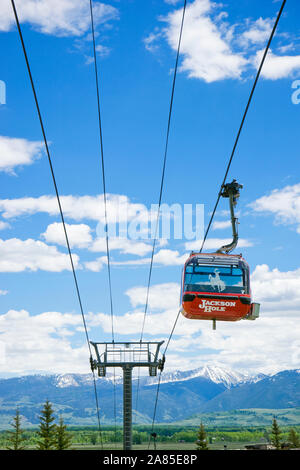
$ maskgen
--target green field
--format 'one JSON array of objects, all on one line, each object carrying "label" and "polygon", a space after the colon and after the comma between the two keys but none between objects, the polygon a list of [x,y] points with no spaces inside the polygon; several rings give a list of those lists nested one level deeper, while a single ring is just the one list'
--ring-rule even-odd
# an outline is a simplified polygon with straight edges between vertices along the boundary
[{"label": "green field", "polygon": [[240,427],[267,426],[272,422],[273,416],[276,416],[279,425],[284,426],[290,425],[291,426],[295,426],[300,425],[300,408],[274,409],[255,409],[245,409],[208,413],[197,414],[187,419],[174,423],[174,425],[191,426],[196,426],[201,420],[206,427]]},{"label": "green field", "polygon": [[[122,442],[115,445],[115,443],[105,443],[102,448],[102,445],[80,444],[73,444],[70,450],[89,450],[93,451],[112,450],[110,451],[119,450],[123,450]],[[170,450],[179,451],[196,450],[196,445],[193,443],[158,443],[155,449],[159,451]],[[222,450],[226,447],[227,450],[245,450],[245,445],[250,444],[256,444],[257,442],[234,443],[225,441],[221,443],[216,443],[209,445],[209,450]],[[146,450],[153,451],[155,450],[153,444],[148,448],[148,441],[139,445],[133,445],[132,450]],[[28,450],[35,450],[35,446],[29,446],[25,448]],[[5,450],[5,447],[0,447],[0,450]]]},{"label": "green field", "polygon": [[[209,426],[205,427],[208,446],[212,450],[221,450],[226,449],[230,450],[239,449],[244,450],[246,445],[253,444],[262,444],[270,442],[271,419],[267,426],[244,427],[236,426],[232,427],[226,426]],[[102,427],[100,436],[98,428],[84,427],[72,427],[67,430],[72,436],[72,450],[122,450],[122,427]],[[156,442],[156,450],[196,450],[196,443],[198,436],[199,426],[173,425],[156,425],[155,430],[157,435]],[[133,450],[154,450],[154,443],[152,439],[149,447],[149,440],[151,433],[151,426],[135,426],[133,429]],[[36,448],[37,442],[39,438],[37,434],[37,429],[23,430],[23,436],[26,440],[26,449],[32,450]],[[3,430],[0,434],[0,449],[5,449],[8,444],[8,432]],[[281,432],[282,442],[287,442],[288,438],[288,434],[291,426],[280,426]],[[292,426],[299,433],[300,431],[300,426]]]}]

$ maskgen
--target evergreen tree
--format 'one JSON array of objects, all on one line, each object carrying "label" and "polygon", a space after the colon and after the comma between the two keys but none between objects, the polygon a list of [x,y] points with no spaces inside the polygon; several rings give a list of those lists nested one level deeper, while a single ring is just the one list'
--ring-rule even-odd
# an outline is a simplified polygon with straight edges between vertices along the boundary
[{"label": "evergreen tree", "polygon": [[21,428],[21,419],[19,410],[17,408],[16,414],[13,420],[12,426],[14,429],[13,431],[9,431],[9,435],[8,440],[9,443],[7,447],[8,450],[24,450],[24,445],[23,445],[25,440],[22,434],[24,432]]},{"label": "evergreen tree", "polygon": [[281,442],[282,438],[281,435],[281,431],[278,425],[276,418],[274,417],[273,419],[271,432],[270,439],[271,442],[274,447],[278,450],[282,449],[281,448]]},{"label": "evergreen tree", "polygon": [[206,433],[204,427],[203,423],[201,422],[198,432],[197,438],[198,436],[198,438],[196,442],[197,446],[197,450],[208,450]]},{"label": "evergreen tree", "polygon": [[56,439],[56,425],[53,423],[55,419],[53,415],[53,411],[51,403],[47,400],[41,412],[39,430],[37,435],[41,438],[38,441],[38,450],[51,450],[55,449]]},{"label": "evergreen tree", "polygon": [[290,448],[300,448],[300,438],[299,434],[294,430],[296,429],[291,428],[289,432],[288,439],[288,443],[289,441]]},{"label": "evergreen tree", "polygon": [[56,438],[55,449],[58,450],[66,450],[70,448],[71,447],[72,439],[72,435],[67,431],[66,426],[64,423],[62,416],[61,415],[59,422],[59,423],[56,427]]}]

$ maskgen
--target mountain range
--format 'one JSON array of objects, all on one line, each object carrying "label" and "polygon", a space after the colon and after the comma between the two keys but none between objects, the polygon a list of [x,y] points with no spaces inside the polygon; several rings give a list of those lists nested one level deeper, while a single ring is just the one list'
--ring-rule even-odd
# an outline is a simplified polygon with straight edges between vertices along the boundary
[{"label": "mountain range", "polygon": [[[202,368],[189,371],[178,371],[162,374],[159,389],[159,397],[156,415],[156,422],[165,423],[172,423],[185,420],[198,413],[226,412],[232,410],[243,410],[251,408],[270,409],[287,409],[300,407],[300,370],[286,370],[271,376],[261,374],[252,376],[214,366],[207,366]],[[55,375],[31,375],[0,380],[0,429],[7,428],[18,406],[26,427],[38,424],[41,409],[46,399],[51,402],[56,413],[62,414],[66,423],[74,425],[87,425],[96,424],[95,401],[92,374],[59,374]],[[112,424],[114,420],[114,395],[116,400],[116,415],[118,424],[122,423],[123,389],[121,376],[108,375],[103,378],[97,378],[97,388],[102,424]],[[154,406],[158,381],[158,377],[141,376],[139,381],[137,398],[137,379],[133,379],[133,421],[138,424],[152,424]]]}]

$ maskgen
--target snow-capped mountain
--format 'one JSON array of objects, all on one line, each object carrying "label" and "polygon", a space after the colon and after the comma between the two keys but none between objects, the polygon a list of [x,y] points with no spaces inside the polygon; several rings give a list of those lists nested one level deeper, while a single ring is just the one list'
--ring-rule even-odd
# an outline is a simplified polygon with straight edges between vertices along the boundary
[{"label": "snow-capped mountain", "polygon": [[[217,384],[222,384],[228,389],[236,385],[247,383],[255,383],[264,378],[266,375],[260,374],[254,376],[243,374],[243,373],[224,368],[217,365],[206,365],[206,366],[192,370],[183,372],[181,371],[177,371],[163,374],[161,379],[161,383],[167,383],[172,382],[185,381],[201,377],[209,380]],[[147,382],[148,385],[153,385],[157,383],[157,378],[149,378]]]},{"label": "snow-capped mountain", "polygon": [[[204,378],[216,384],[222,384],[228,389],[234,386],[246,383],[255,383],[264,378],[265,374],[259,374],[254,376],[248,375],[212,364],[192,370],[184,371],[179,370],[170,372],[164,372],[161,377],[160,382],[165,384],[169,383],[187,381],[198,378]],[[93,380],[92,374],[59,374],[54,376],[54,383],[57,388],[78,387],[91,384]],[[96,381],[101,381],[102,384],[107,383],[107,384],[114,383],[117,385],[122,384],[122,374],[118,373],[114,374],[107,371],[107,376],[100,379],[98,377]],[[145,386],[150,386],[158,383],[158,377],[150,377],[142,375],[138,378],[137,374],[133,378],[133,384],[138,380]]]},{"label": "snow-capped mountain", "polygon": [[[91,385],[93,382],[93,378],[92,374],[58,374],[53,377],[55,387],[61,388],[74,387],[79,387],[87,385]],[[96,380],[101,380],[102,383],[108,383],[122,384],[122,376],[118,374],[114,374],[108,373],[107,376]]]},{"label": "snow-capped mountain", "polygon": [[[295,408],[300,407],[300,369],[283,371],[271,376],[251,376],[223,368],[215,364],[211,364],[204,367],[189,371],[176,371],[162,373],[159,399],[157,409],[157,422],[176,422],[201,413],[229,410],[243,410],[256,408],[273,409]],[[38,422],[42,404],[48,399],[59,412],[63,412],[66,423],[77,425],[97,423],[97,419],[94,407],[94,391],[92,374],[82,374],[33,375],[6,379],[0,379],[0,428],[11,421],[18,407],[28,426],[34,425]],[[153,386],[159,378],[144,375],[140,377],[138,406],[133,400],[133,411],[136,422],[141,424],[152,423],[157,387]],[[114,376],[111,372],[105,377],[97,378],[97,390],[103,424],[111,424],[114,419],[112,400],[114,392]],[[116,403],[118,424],[122,422],[123,402],[122,378],[119,374],[123,372],[116,369]],[[137,384],[136,377],[133,386],[135,393]]]}]

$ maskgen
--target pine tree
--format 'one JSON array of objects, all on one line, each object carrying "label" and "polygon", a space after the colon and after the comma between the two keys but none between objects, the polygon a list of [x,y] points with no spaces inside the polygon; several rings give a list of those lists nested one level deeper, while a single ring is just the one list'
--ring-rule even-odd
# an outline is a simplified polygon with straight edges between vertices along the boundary
[{"label": "pine tree", "polygon": [[56,438],[55,449],[58,450],[66,450],[70,448],[71,447],[72,439],[72,435],[67,431],[66,426],[64,423],[62,416],[61,416],[59,421],[59,425],[56,426]]},{"label": "pine tree", "polygon": [[276,418],[274,417],[273,419],[271,433],[270,440],[274,447],[278,450],[282,449],[281,448],[281,431],[278,425]]},{"label": "pine tree", "polygon": [[55,449],[56,437],[56,425],[53,423],[55,419],[53,415],[53,411],[51,403],[47,400],[41,412],[39,429],[38,434],[40,438],[38,441],[38,450],[51,450]]},{"label": "pine tree", "polygon": [[294,430],[296,429],[291,428],[289,432],[288,439],[288,443],[289,441],[290,448],[300,448],[300,438],[299,434]]},{"label": "pine tree", "polygon": [[24,432],[21,428],[21,419],[19,410],[17,408],[16,414],[13,420],[12,426],[14,429],[13,431],[9,431],[9,435],[8,440],[9,443],[7,447],[8,450],[24,450],[25,446],[23,445],[25,440],[22,434]]},{"label": "pine tree", "polygon": [[197,438],[198,437],[196,444],[197,444],[197,450],[209,450],[209,449],[207,445],[207,439],[205,429],[203,423],[201,422],[198,432]]}]

